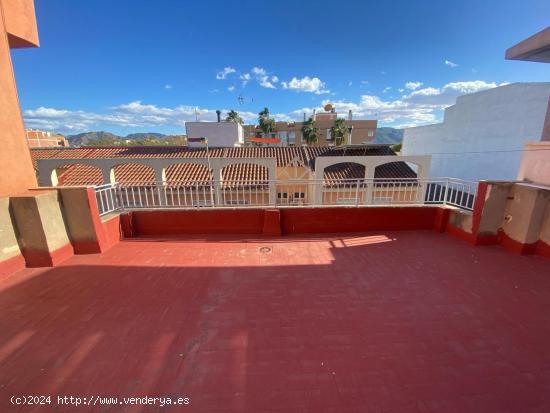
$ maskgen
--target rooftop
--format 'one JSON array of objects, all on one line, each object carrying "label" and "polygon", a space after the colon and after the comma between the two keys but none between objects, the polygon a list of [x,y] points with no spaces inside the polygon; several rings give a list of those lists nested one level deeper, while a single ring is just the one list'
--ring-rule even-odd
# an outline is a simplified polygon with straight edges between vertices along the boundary
[{"label": "rooftop", "polygon": [[[284,167],[296,160],[310,171],[314,171],[316,157],[355,156],[391,156],[396,154],[388,145],[359,145],[361,146],[338,147],[319,146],[315,147],[211,147],[209,153],[211,158],[275,158],[278,167]],[[194,148],[177,146],[143,147],[96,147],[53,149],[32,149],[31,153],[35,167],[37,159],[66,159],[139,158],[163,158],[176,159],[207,158],[206,148]],[[99,169],[89,165],[77,164],[68,166],[58,175],[59,185],[99,185],[103,183],[103,178]],[[166,182],[203,182],[209,179],[208,167],[186,163],[176,163],[166,169]],[[258,165],[248,164],[228,165],[224,171],[224,179],[238,181],[261,181],[267,179],[267,170]],[[147,166],[136,164],[118,165],[115,172],[119,183],[151,182],[155,180],[153,170]],[[326,171],[325,176],[327,180],[348,179],[362,179],[366,174],[363,166],[356,164],[342,163],[334,166]],[[376,169],[375,178],[387,179],[396,178],[416,178],[416,173],[404,162],[395,162],[390,164],[382,165]]]},{"label": "rooftop", "polygon": [[477,248],[445,235],[430,231],[376,232],[349,235],[269,238],[196,236],[190,238],[123,241],[102,255],[76,255],[55,268],[25,269],[0,282],[0,369],[0,411],[10,411],[9,395],[26,394],[125,396],[162,395],[191,398],[190,412],[296,411],[339,412],[540,412],[550,410],[550,281],[546,259],[513,255],[496,246]]}]

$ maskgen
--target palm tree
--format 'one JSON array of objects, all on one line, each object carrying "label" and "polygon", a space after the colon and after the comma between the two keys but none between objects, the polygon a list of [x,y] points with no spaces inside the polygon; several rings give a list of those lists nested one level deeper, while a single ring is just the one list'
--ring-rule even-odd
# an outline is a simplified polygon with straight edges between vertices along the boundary
[{"label": "palm tree", "polygon": [[303,123],[301,130],[304,141],[309,145],[318,142],[319,131],[313,118],[311,116],[308,120]]},{"label": "palm tree", "polygon": [[258,119],[259,125],[265,136],[271,133],[275,130],[275,123],[274,119],[270,117],[269,109],[266,107],[257,115],[259,115]]},{"label": "palm tree", "polygon": [[244,122],[243,120],[237,112],[233,110],[230,110],[227,114],[227,116],[225,120],[228,122],[232,122],[237,123],[242,125]]},{"label": "palm tree", "polygon": [[348,134],[348,129],[346,125],[345,120],[341,118],[335,120],[334,124],[330,129],[332,137],[335,141],[336,146],[340,146],[346,142]]}]

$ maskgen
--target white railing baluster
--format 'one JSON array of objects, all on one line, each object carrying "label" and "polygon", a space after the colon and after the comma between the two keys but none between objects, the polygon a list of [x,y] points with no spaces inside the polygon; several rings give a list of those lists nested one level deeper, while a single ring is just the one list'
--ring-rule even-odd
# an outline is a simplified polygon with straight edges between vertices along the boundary
[{"label": "white railing baluster", "polygon": [[[441,204],[472,211],[477,189],[477,183],[448,178],[440,179],[417,179],[413,178],[401,179],[364,179],[340,179],[329,181],[316,179],[304,180],[284,180],[268,181],[258,180],[194,182],[187,182],[183,184],[172,183],[138,183],[108,184],[95,187],[96,197],[101,216],[117,210],[137,208],[156,208],[235,207],[269,207],[269,188],[276,188],[276,204],[284,207],[309,206],[327,206],[350,205],[359,206],[400,204],[407,205]],[[213,202],[212,197],[215,188],[221,188],[218,204]]]}]

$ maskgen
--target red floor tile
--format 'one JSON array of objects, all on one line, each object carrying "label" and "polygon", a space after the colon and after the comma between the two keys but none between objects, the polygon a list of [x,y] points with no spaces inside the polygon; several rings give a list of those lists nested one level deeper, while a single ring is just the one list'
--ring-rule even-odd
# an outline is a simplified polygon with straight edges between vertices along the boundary
[{"label": "red floor tile", "polygon": [[[141,240],[122,242],[103,255],[76,256],[54,269],[24,270],[0,282],[0,411],[80,411],[307,412],[550,412],[550,263],[542,258],[514,256],[497,247],[471,247],[445,235],[428,232],[397,232],[341,236],[249,240],[211,237],[180,240]],[[83,397],[190,397],[190,405],[164,410],[157,406],[57,406],[57,395]],[[51,406],[11,406],[11,395],[53,395]]]}]

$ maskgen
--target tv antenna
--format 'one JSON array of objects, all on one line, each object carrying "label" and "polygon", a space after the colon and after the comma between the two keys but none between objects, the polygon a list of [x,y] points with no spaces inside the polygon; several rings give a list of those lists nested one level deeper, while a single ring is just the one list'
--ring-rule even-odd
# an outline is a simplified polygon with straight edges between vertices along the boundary
[{"label": "tv antenna", "polygon": [[237,100],[240,106],[241,105],[247,103],[252,103],[254,101],[253,98],[248,99],[241,94],[240,93],[237,97]]}]

